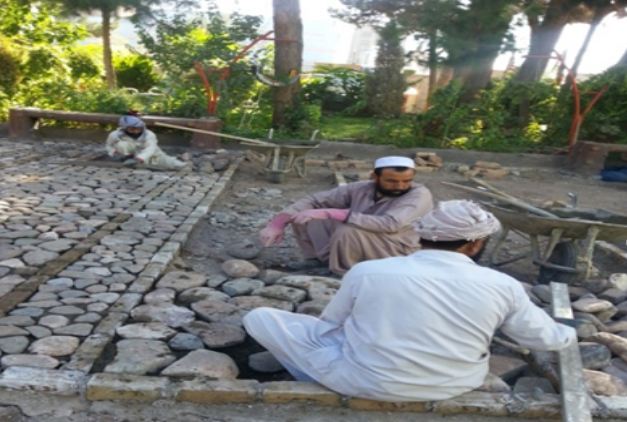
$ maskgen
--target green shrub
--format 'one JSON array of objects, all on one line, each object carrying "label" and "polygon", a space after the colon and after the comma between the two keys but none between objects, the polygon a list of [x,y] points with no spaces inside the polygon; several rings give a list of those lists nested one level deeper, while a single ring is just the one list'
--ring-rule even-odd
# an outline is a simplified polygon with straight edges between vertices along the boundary
[{"label": "green shrub", "polygon": [[5,97],[11,95],[16,91],[18,83],[21,77],[20,56],[12,47],[8,40],[0,38],[0,70],[0,91],[4,91]]},{"label": "green shrub", "polygon": [[102,73],[102,68],[98,60],[94,57],[94,53],[85,48],[81,49],[76,48],[71,50],[67,55],[67,63],[70,68],[70,74],[72,78],[76,80],[81,79],[90,79],[99,77]]},{"label": "green shrub", "polygon": [[307,103],[320,103],[322,111],[329,112],[341,112],[347,115],[359,115],[364,113],[366,108],[366,103],[364,91],[365,83],[365,73],[348,68],[321,66],[316,68],[313,76],[303,78],[301,82],[303,98]]},{"label": "green shrub", "polygon": [[114,60],[114,66],[118,84],[121,87],[131,87],[144,92],[157,85],[160,79],[156,71],[153,61],[147,56],[136,54],[130,54],[122,56],[116,56]]}]

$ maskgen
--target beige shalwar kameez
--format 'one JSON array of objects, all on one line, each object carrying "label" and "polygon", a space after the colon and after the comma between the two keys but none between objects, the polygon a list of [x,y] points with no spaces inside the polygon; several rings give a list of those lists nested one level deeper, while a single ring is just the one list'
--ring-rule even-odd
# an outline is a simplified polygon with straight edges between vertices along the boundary
[{"label": "beige shalwar kameez", "polygon": [[307,209],[334,208],[351,209],[347,221],[343,223],[332,220],[313,220],[306,224],[291,224],[305,258],[316,258],[324,262],[328,261],[330,270],[337,274],[343,274],[355,264],[362,261],[409,254],[419,249],[419,240],[411,224],[433,208],[432,194],[424,185],[414,183],[408,193],[398,197],[383,196],[376,198],[376,185],[374,181],[365,181],[352,183],[324,192],[316,193],[298,201],[283,211],[292,215]]},{"label": "beige shalwar kameez", "polygon": [[148,165],[165,169],[179,169],[185,166],[186,163],[164,153],[157,145],[157,137],[152,131],[145,129],[141,136],[136,139],[126,135],[122,129],[117,129],[109,134],[106,143],[106,151],[109,156],[114,157],[117,155],[126,156],[133,156],[137,159],[141,159],[144,163]]}]

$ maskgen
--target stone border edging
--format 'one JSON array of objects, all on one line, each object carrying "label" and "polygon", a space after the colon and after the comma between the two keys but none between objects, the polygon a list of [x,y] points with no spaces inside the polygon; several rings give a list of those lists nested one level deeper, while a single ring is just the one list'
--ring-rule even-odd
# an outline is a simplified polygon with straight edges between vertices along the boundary
[{"label": "stone border edging", "polygon": [[[150,402],[158,400],[169,400],[209,405],[247,404],[258,403],[277,405],[296,402],[307,402],[315,405],[364,411],[433,413],[442,415],[465,414],[477,414],[489,416],[511,416],[535,418],[560,418],[560,396],[555,394],[546,394],[539,400],[528,395],[503,393],[470,392],[448,400],[420,402],[386,402],[341,396],[315,383],[292,381],[267,382],[263,383],[253,380],[212,380],[204,378],[180,379],[169,377],[103,373],[87,375],[80,371],[54,370],[13,366],[6,369],[0,376],[0,388],[21,391],[43,392],[63,396],[79,396],[91,402],[104,401],[121,401]],[[600,417],[627,418],[627,398],[594,396],[597,405],[592,409],[594,415]]]}]

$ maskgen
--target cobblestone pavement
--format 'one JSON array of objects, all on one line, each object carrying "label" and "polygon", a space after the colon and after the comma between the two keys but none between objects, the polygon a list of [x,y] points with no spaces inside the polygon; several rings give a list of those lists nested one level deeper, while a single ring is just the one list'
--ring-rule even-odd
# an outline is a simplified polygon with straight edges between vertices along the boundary
[{"label": "cobblestone pavement", "polygon": [[[71,369],[89,372],[116,334],[116,330],[129,316],[184,243],[197,220],[204,215],[235,169],[235,158],[227,155],[204,154],[203,171],[162,172],[113,166],[109,163],[88,162],[103,153],[98,146],[67,143],[19,144],[0,140],[2,176],[0,183],[0,311],[0,351],[2,367],[27,367]],[[207,162],[212,161],[227,170],[221,172],[208,172]],[[167,331],[167,326],[148,324],[145,330]],[[145,339],[139,346],[148,346],[153,339]],[[169,316],[170,309],[160,311]],[[117,349],[123,350],[123,342]]]}]

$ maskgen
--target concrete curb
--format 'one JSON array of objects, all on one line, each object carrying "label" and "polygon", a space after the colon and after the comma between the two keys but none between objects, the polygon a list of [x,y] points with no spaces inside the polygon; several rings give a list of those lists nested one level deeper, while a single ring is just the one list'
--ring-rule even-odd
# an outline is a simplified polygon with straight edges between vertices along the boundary
[{"label": "concrete curb", "polygon": [[[328,407],[367,411],[431,413],[443,415],[464,414],[473,414],[489,416],[510,416],[534,418],[559,418],[561,409],[559,395],[547,394],[540,400],[522,394],[470,392],[448,400],[420,402],[386,402],[341,396],[317,384],[306,382],[268,382],[262,383],[252,380],[213,380],[205,378],[180,379],[165,377],[102,373],[89,376],[77,371],[52,370],[22,367],[10,367],[0,377],[0,389],[19,391],[35,391],[64,396],[77,396],[90,402],[107,401],[153,402],[159,400],[168,400],[208,405],[252,404],[257,403],[275,405],[302,402]],[[596,417],[627,418],[627,397],[595,397],[596,404],[592,411]]]}]

